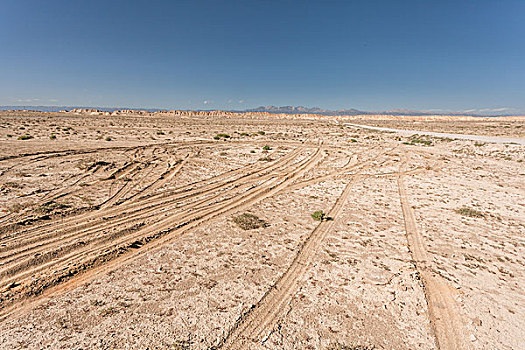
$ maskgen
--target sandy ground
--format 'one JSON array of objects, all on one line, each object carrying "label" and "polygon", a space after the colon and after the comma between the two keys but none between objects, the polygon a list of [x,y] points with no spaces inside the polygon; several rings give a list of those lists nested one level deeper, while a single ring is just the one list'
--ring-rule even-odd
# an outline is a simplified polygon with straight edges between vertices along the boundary
[{"label": "sandy ground", "polygon": [[350,122],[397,129],[418,130],[437,132],[448,133],[468,134],[488,136],[525,137],[525,127],[523,121],[516,121],[510,120],[502,121],[498,121],[498,118],[489,118],[494,120],[493,122],[484,117],[483,120],[478,122],[466,121],[415,121],[409,122],[405,121],[383,120],[350,120]]},{"label": "sandy ground", "polygon": [[[525,190],[524,146],[422,137],[410,138],[313,120],[243,119],[211,117],[82,116],[53,113],[4,113],[0,114],[0,347],[7,349],[88,349],[374,349],[525,349],[522,331],[525,327]],[[491,129],[473,122],[465,127],[470,134],[520,136],[523,124],[514,123],[508,135],[507,122],[493,122]],[[243,231],[233,220],[242,213],[254,214],[267,224]],[[439,125],[417,125],[435,131],[457,132],[459,127],[450,122],[442,131]],[[314,221],[310,214],[322,209],[329,220]],[[409,129],[413,122],[388,126]]]}]

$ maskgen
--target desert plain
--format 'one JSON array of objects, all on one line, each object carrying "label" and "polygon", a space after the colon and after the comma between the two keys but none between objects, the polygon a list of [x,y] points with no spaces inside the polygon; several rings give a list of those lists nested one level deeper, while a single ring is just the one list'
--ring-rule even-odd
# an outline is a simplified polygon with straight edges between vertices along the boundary
[{"label": "desert plain", "polygon": [[[514,142],[488,142],[418,135],[407,136],[350,126],[335,118],[315,118],[260,115],[181,113],[122,114],[14,112],[0,112],[0,349],[10,349],[525,349],[525,145]],[[525,137],[525,118],[488,118],[420,120],[400,117],[368,120],[364,117],[351,122],[404,129],[518,138]]]}]

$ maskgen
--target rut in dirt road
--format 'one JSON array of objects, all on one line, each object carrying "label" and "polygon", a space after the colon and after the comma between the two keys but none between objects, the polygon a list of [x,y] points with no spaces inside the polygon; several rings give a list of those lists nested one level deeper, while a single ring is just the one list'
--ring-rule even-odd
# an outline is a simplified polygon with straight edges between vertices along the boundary
[{"label": "rut in dirt road", "polygon": [[[91,206],[108,207],[116,203],[118,204],[141,192],[142,183],[149,185],[150,174],[158,172],[163,164],[163,157],[157,157],[153,155],[154,148],[147,146],[128,148],[117,147],[113,148],[105,148],[98,152],[89,152],[93,164],[87,164],[85,168],[78,168],[80,171],[64,179],[55,187],[35,192],[35,198],[29,207],[38,208],[49,202],[59,200],[66,201],[72,197],[81,195],[84,191],[92,189],[103,193],[107,191],[109,185],[115,198],[107,198],[103,203],[90,203]],[[27,219],[28,210],[24,210],[20,213],[10,212],[4,215],[0,214],[0,225],[15,225]],[[19,161],[4,170],[4,174],[12,175],[18,167],[26,167],[31,163],[40,163],[40,167],[48,167],[46,161],[57,157],[48,156],[38,158],[24,162]],[[162,144],[164,152],[189,153],[198,144],[183,143],[179,145]],[[86,161],[86,153],[79,152],[62,154],[62,162],[81,164]],[[129,159],[121,166],[112,171],[116,164],[112,161],[101,161],[105,159],[112,159],[113,152],[121,152],[117,155],[126,155]],[[28,211],[33,216],[38,220],[38,215]],[[177,157],[177,161],[184,161],[188,157],[181,159]],[[168,160],[168,166],[172,165]],[[127,155],[130,151],[133,154]],[[42,197],[41,193],[45,193]]]},{"label": "rut in dirt road", "polygon": [[346,186],[334,205],[328,214],[331,220],[321,222],[311,233],[290,266],[286,271],[255,306],[246,314],[239,321],[230,332],[221,348],[228,349],[246,349],[255,342],[261,342],[270,335],[275,324],[287,311],[287,306],[291,301],[293,296],[309,267],[319,247],[324,239],[338,221],[338,217],[345,205],[350,195],[353,185],[360,175],[355,175]]},{"label": "rut in dirt road", "polygon": [[424,290],[429,310],[431,324],[434,331],[438,348],[442,350],[466,350],[471,348],[470,343],[466,340],[464,323],[459,312],[459,307],[454,298],[454,289],[450,286],[439,276],[434,273],[430,267],[431,262],[425,247],[424,238],[418,230],[413,208],[411,207],[404,181],[404,171],[407,165],[408,160],[406,154],[401,163],[397,179],[400,199],[404,218],[406,235],[409,249],[417,269],[424,284]]},{"label": "rut in dirt road", "polygon": [[[83,239],[93,240],[97,232],[103,233],[103,237],[107,237],[108,230],[113,226],[119,230],[149,217],[164,217],[168,210],[173,210],[181,200],[190,195],[192,199],[197,199],[196,195],[205,196],[202,200],[193,201],[193,203],[186,203],[183,207],[193,208],[200,203],[211,203],[214,197],[207,195],[214,193],[219,187],[214,185],[210,188],[205,187],[201,190],[184,192],[172,199],[166,197],[156,200],[147,199],[125,207],[98,211],[88,215],[84,215],[80,218],[71,218],[63,223],[58,222],[54,225],[45,225],[42,229],[28,230],[28,235],[23,232],[18,232],[10,239],[3,240],[7,247],[0,249],[2,259],[14,257],[13,253],[21,256],[29,254],[44,253],[47,246],[52,247],[59,243],[62,248],[68,241],[73,242]],[[247,176],[243,176],[233,181],[230,186],[241,180],[248,186],[252,175],[260,174],[260,171],[255,171]],[[282,163],[277,162],[260,170],[270,171]],[[0,271],[8,267],[4,265]]]},{"label": "rut in dirt road", "polygon": [[[92,240],[97,232],[106,232],[114,227],[120,229],[126,225],[156,215],[164,215],[169,211],[186,207],[194,209],[197,205],[209,203],[220,195],[219,190],[227,189],[237,186],[242,180],[242,185],[249,187],[254,180],[258,180],[276,169],[285,166],[296,157],[298,152],[294,151],[272,164],[264,167],[255,169],[242,167],[240,172],[234,171],[227,176],[220,175],[214,178],[202,181],[200,186],[196,184],[180,188],[169,195],[153,196],[130,203],[69,218],[63,222],[59,221],[47,223],[19,231],[2,239],[6,248],[0,247],[0,259],[5,259],[16,254],[38,253],[35,249],[41,250],[47,246],[60,242],[62,246],[70,239],[88,238]],[[191,199],[191,203],[186,203],[187,199]]]},{"label": "rut in dirt road", "polygon": [[[272,175],[258,185],[242,184],[248,187],[238,194],[200,208],[189,209],[184,215],[169,215],[153,224],[133,230],[111,240],[103,241],[99,244],[75,245],[61,257],[39,264],[34,263],[21,265],[22,269],[13,270],[14,274],[7,281],[24,281],[31,282],[31,276],[48,271],[51,266],[58,274],[40,280],[39,295],[43,290],[73,279],[77,274],[89,272],[93,275],[99,265],[101,271],[107,271],[103,266],[111,263],[115,266],[136,256],[147,250],[152,249],[180,236],[189,230],[220,215],[226,215],[248,207],[265,198],[274,195],[288,186],[305,173],[313,168],[322,159],[323,155],[319,148],[314,153],[300,161],[290,165],[285,160],[280,171],[285,173]],[[4,308],[1,313],[4,318],[12,314],[16,303]],[[267,167],[268,172],[281,167],[274,165]],[[29,296],[35,293],[28,289]],[[27,288],[34,288],[31,283]],[[73,231],[73,239],[77,233]],[[75,285],[73,280],[70,285]],[[134,249],[125,248],[129,246]]]}]

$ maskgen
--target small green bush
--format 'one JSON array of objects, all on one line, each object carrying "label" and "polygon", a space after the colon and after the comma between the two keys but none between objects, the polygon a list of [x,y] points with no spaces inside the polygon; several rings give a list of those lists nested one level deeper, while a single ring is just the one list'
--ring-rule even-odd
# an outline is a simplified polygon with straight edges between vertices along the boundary
[{"label": "small green bush", "polygon": [[28,140],[33,138],[33,136],[26,134],[24,135],[22,135],[18,137],[18,140]]},{"label": "small green bush", "polygon": [[107,141],[112,141],[112,138],[108,136],[104,139]]},{"label": "small green bush", "polygon": [[421,135],[416,134],[411,136],[410,136],[407,142],[403,142],[403,144],[410,145],[415,145],[422,144],[420,145],[430,146],[432,145],[432,141],[430,140],[424,139],[419,136]]},{"label": "small green bush", "polygon": [[265,131],[258,131],[257,134],[261,135],[265,135]]},{"label": "small green bush", "polygon": [[51,139],[52,140],[56,139],[56,135],[52,135],[48,137]]},{"label": "small green bush", "polygon": [[231,137],[230,135],[222,133],[220,133],[216,135],[216,137],[223,138],[227,139]]},{"label": "small green bush", "polygon": [[311,215],[312,218],[317,221],[322,221],[326,219],[326,215],[325,214],[322,210],[318,210],[314,212]]},{"label": "small green bush", "polygon": [[263,148],[263,150],[267,151],[272,149],[271,148],[271,147],[267,145],[266,144]]}]

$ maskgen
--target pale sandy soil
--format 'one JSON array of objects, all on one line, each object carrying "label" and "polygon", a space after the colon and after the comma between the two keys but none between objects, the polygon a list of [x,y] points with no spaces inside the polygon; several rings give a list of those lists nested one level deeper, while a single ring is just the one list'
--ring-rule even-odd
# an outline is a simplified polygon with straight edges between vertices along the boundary
[{"label": "pale sandy soil", "polygon": [[498,122],[498,118],[493,118],[495,121],[488,121],[484,118],[479,121],[404,121],[382,120],[368,120],[364,121],[360,120],[355,121],[358,125],[359,123],[382,127],[412,130],[420,130],[447,133],[470,134],[476,135],[491,136],[519,137],[521,138],[525,137],[525,126],[523,121],[515,121],[507,120]]},{"label": "pale sandy soil", "polygon": [[[391,134],[357,129],[319,121],[123,116],[111,117],[32,113],[0,113],[0,349],[87,349],[167,349],[525,349],[522,332],[525,327],[525,190],[524,146],[456,141],[426,137],[417,142]],[[233,220],[241,213],[255,214],[268,225],[244,231]],[[318,223],[310,215],[322,209],[331,219]],[[471,125],[468,133],[492,134],[478,125]],[[504,134],[506,123],[494,129],[494,135]],[[230,138],[213,139],[217,133],[230,134]],[[35,138],[18,140],[23,133]]]}]

